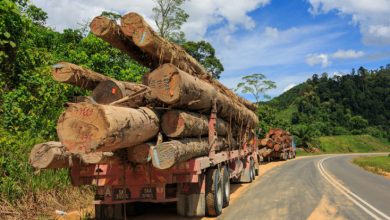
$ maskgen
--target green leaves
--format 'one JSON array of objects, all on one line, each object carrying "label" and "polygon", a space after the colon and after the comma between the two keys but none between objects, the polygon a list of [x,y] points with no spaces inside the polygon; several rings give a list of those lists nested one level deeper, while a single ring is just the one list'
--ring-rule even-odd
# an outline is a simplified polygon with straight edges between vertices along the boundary
[{"label": "green leaves", "polygon": [[264,99],[270,98],[269,97],[265,92],[272,89],[276,88],[276,86],[275,82],[266,79],[265,75],[259,73],[257,74],[248,75],[243,77],[242,78],[242,82],[238,83],[236,88],[235,91],[247,94],[249,94],[253,95],[256,100],[256,103],[259,103],[261,98],[262,94]]},{"label": "green leaves", "polygon": [[186,22],[189,16],[181,7],[185,0],[155,0],[156,6],[152,9],[154,14],[153,18],[158,29],[159,34],[164,38],[176,43],[180,44],[184,43],[185,39],[184,37],[184,33],[180,30],[182,25]]},{"label": "green leaves", "polygon": [[33,175],[33,170],[28,163],[28,155],[34,144],[48,140],[56,140],[56,122],[63,109],[64,104],[72,100],[74,96],[87,95],[89,92],[76,87],[56,82],[51,78],[51,65],[61,61],[66,61],[78,64],[120,80],[139,82],[147,69],[139,65],[124,54],[92,35],[84,36],[80,30],[67,29],[62,33],[56,32],[49,28],[43,26],[46,14],[40,9],[32,5],[24,4],[24,0],[19,0],[19,6],[8,0],[1,0],[0,5],[0,113],[0,197],[15,201],[27,192],[33,192],[44,189],[59,189],[69,185],[68,175],[66,171],[60,171],[55,174],[51,171],[46,171],[38,175]]},{"label": "green leaves", "polygon": [[203,40],[202,41],[196,42],[192,41],[188,41],[182,44],[181,46],[185,49],[187,53],[194,57],[197,61],[201,63],[209,73],[211,73],[213,77],[219,79],[220,75],[224,70],[224,68],[222,64],[215,54],[215,50],[210,43]]}]

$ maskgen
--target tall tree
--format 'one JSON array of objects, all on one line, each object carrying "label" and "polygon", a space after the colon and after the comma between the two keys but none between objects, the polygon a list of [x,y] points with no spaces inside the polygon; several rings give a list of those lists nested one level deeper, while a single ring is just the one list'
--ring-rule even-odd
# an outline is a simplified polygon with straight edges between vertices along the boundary
[{"label": "tall tree", "polygon": [[276,88],[276,86],[275,82],[266,79],[265,75],[258,73],[260,74],[254,74],[242,77],[242,82],[238,83],[236,88],[235,91],[240,91],[244,93],[250,94],[254,96],[256,100],[256,103],[259,103],[262,95],[265,99],[269,99],[270,97],[265,92],[271,89]]},{"label": "tall tree", "polygon": [[198,42],[191,41],[185,42],[182,46],[186,51],[205,67],[208,72],[212,74],[213,77],[218,79],[220,78],[220,74],[224,71],[224,68],[222,64],[218,58],[216,57],[215,50],[210,43],[203,40]]},{"label": "tall tree", "polygon": [[182,25],[186,22],[189,16],[181,7],[185,0],[154,0],[156,5],[153,9],[153,14],[154,12],[153,18],[155,22],[158,29],[158,32],[162,37],[179,44],[182,44],[185,40],[185,36],[184,32],[180,30]]}]

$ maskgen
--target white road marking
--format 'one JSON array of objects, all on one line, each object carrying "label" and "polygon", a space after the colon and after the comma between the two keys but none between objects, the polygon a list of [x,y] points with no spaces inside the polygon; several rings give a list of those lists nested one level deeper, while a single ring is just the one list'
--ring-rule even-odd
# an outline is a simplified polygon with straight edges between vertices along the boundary
[{"label": "white road marking", "polygon": [[[383,213],[361,198],[344,186],[335,179],[327,172],[323,166],[323,162],[332,157],[328,157],[321,159],[317,164],[317,166],[321,174],[326,180],[343,194],[355,204],[373,218],[378,220],[383,219],[390,220],[390,217]],[[378,215],[380,216],[382,217],[378,217]],[[367,207],[363,206],[366,205]],[[370,208],[371,210],[367,209]]]}]

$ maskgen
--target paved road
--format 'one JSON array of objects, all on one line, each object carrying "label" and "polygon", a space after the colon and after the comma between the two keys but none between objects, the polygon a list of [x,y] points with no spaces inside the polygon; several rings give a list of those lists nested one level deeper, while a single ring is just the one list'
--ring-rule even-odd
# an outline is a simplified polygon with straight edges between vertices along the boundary
[{"label": "paved road", "polygon": [[390,180],[386,178],[366,171],[350,163],[352,158],[359,155],[334,155],[330,156],[322,155],[324,156],[309,157],[290,161],[268,172],[250,186],[235,202],[225,209],[219,219],[235,220],[254,219],[345,219],[360,219],[364,220],[371,219],[390,219]]}]

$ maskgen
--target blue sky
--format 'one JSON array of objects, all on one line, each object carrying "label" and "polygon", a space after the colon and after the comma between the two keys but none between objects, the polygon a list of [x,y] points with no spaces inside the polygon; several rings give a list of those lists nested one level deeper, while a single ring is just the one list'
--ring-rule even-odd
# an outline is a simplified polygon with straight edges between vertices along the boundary
[{"label": "blue sky", "polygon": [[[184,3],[184,8],[190,16],[189,21],[182,27],[188,39],[197,41],[203,39],[212,43],[225,68],[220,80],[229,88],[234,88],[243,76],[254,73],[262,73],[277,83],[277,88],[268,93],[273,97],[279,95],[287,89],[304,81],[313,74],[326,72],[330,75],[350,73],[351,69],[363,66],[369,69],[375,69],[390,62],[390,18],[388,14],[390,10],[390,0],[242,0],[238,1],[216,0],[191,0]],[[61,32],[64,28],[78,28],[80,23],[84,23],[89,21],[104,10],[117,12],[122,14],[129,11],[135,11],[145,16],[147,20],[151,22],[152,9],[154,4],[153,0],[133,0],[127,1],[113,0],[91,0],[87,1],[69,0],[52,1],[48,0],[33,0],[33,3],[42,8],[49,14],[48,25]],[[253,101],[253,97],[241,94],[247,98]]]}]

